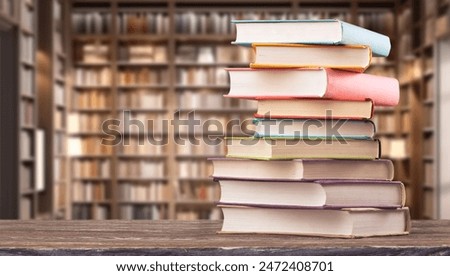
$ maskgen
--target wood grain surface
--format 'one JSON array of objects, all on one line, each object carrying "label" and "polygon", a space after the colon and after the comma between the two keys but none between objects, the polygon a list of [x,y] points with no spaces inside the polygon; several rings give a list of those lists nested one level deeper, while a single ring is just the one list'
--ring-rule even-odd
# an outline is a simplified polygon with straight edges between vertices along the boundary
[{"label": "wood grain surface", "polygon": [[220,221],[118,221],[113,220],[103,221],[14,221],[2,220],[0,224],[0,255],[159,255],[314,255],[450,255],[450,221],[413,221],[411,234],[403,236],[380,237],[353,239],[306,237],[285,235],[225,234],[216,234],[222,225]]}]

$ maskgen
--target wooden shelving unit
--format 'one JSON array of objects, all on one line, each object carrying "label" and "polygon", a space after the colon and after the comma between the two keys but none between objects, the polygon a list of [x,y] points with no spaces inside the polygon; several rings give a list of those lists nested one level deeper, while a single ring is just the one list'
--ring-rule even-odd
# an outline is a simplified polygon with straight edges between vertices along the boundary
[{"label": "wooden shelving unit", "polygon": [[[256,19],[337,18],[389,35],[393,46],[389,58],[376,58],[367,73],[398,77],[401,88],[401,98],[398,108],[376,108],[374,120],[377,126],[377,137],[382,141],[383,157],[392,159],[395,165],[395,179],[404,182],[407,188],[407,204],[411,209],[413,218],[437,218],[440,214],[438,195],[442,173],[440,146],[442,142],[442,108],[439,93],[442,88],[438,41],[449,36],[449,0],[416,0],[348,0],[330,1],[290,0],[279,2],[264,0],[222,0],[213,2],[204,0],[134,1],[116,0],[63,0],[23,1],[0,0],[0,26],[2,41],[2,72],[7,72],[0,81],[1,95],[10,95],[1,102],[1,123],[13,134],[6,138],[14,140],[1,148],[0,214],[2,218],[145,219],[218,219],[221,215],[213,203],[218,197],[218,187],[209,177],[211,166],[207,158],[224,155],[224,147],[217,138],[230,133],[243,132],[236,129],[217,130],[216,123],[252,118],[254,103],[221,98],[228,90],[228,78],[224,67],[247,67],[251,52],[246,48],[230,45],[235,35],[230,20],[236,18]],[[189,132],[189,126],[176,127],[187,122],[196,133]],[[195,139],[200,145],[193,145],[188,139]],[[8,183],[19,183],[14,188]],[[204,125],[194,126],[198,122]]]},{"label": "wooden shelving unit", "polygon": [[[424,174],[423,179],[424,216],[434,218],[445,219],[449,218],[448,200],[449,196],[447,171],[448,163],[446,156],[448,151],[448,146],[446,140],[448,129],[445,124],[445,119],[447,116],[446,96],[448,93],[448,78],[445,76],[448,69],[447,61],[449,57],[450,13],[450,1],[446,0],[439,0],[429,9],[424,18],[434,26],[432,34],[433,38],[432,43],[425,43],[426,47],[423,49],[424,61],[423,65],[427,73],[423,80],[423,90],[422,97],[424,112],[427,116],[423,128],[423,155],[433,157],[432,159],[422,161],[424,165],[422,170]],[[426,35],[424,40],[427,41]]]},{"label": "wooden shelving unit", "polygon": [[409,174],[408,178],[410,183],[408,191],[410,195],[409,201],[412,207],[412,214],[413,218],[430,219],[438,218],[438,161],[436,157],[437,153],[438,136],[437,131],[438,110],[437,103],[437,68],[440,61],[436,59],[436,47],[438,39],[448,34],[448,1],[435,0],[427,1],[407,1],[399,1],[397,12],[401,23],[398,30],[400,42],[399,47],[399,77],[401,85],[401,92],[402,104],[400,126],[407,141]]},{"label": "wooden shelving unit", "polygon": [[[213,119],[225,125],[228,120],[251,118],[255,108],[254,103],[222,98],[228,92],[228,78],[224,67],[247,67],[251,53],[249,49],[230,45],[235,35],[230,20],[236,18],[286,19],[291,18],[338,18],[391,35],[394,47],[397,42],[396,38],[395,1],[360,1],[352,0],[331,2],[290,0],[277,3],[270,1],[183,1],[179,0],[161,1],[73,1],[69,5],[71,17],[69,27],[70,52],[68,62],[72,78],[70,114],[68,124],[71,167],[71,218],[78,219],[90,218],[153,219],[217,219],[222,216],[213,203],[218,199],[219,188],[209,177],[212,167],[207,157],[224,156],[224,146],[210,141],[212,145],[205,143],[209,135],[223,136],[233,130],[217,131],[213,123],[207,128],[194,126],[195,134],[187,132],[187,126],[176,128],[177,124],[198,120],[203,124]],[[395,47],[392,54],[388,59],[378,59],[369,72],[396,77],[398,55]],[[379,136],[388,139],[402,137],[396,127],[401,113],[397,108],[376,110],[376,117],[393,116],[394,128],[380,131]],[[102,134],[100,123],[107,119],[119,119],[122,124],[114,131]],[[102,138],[119,141],[119,145],[101,146],[106,152],[97,155],[86,149],[98,147]],[[165,142],[166,146],[156,145],[144,139],[149,137]],[[146,128],[132,119],[144,122],[149,120],[154,123],[153,128]],[[199,145],[193,145],[186,139],[195,137],[199,140]],[[400,159],[394,163],[402,169],[407,160]],[[138,133],[124,131],[128,128],[145,130]],[[97,186],[105,192],[94,195]],[[91,121],[91,127],[84,126],[83,121]],[[83,138],[92,140],[83,146]],[[88,171],[92,165],[99,171]],[[89,93],[97,94],[90,99]]]},{"label": "wooden shelving unit", "polygon": [[39,97],[35,90],[35,83],[36,67],[35,56],[37,35],[36,30],[36,16],[38,9],[36,1],[12,1],[2,0],[0,4],[0,20],[2,32],[1,36],[2,44],[1,55],[2,62],[1,90],[2,103],[1,112],[1,124],[3,129],[2,136],[1,165],[0,196],[0,217],[12,219],[30,219],[40,217],[41,213],[39,209],[39,198],[45,187],[43,176],[43,132],[37,128],[37,104]]},{"label": "wooden shelving unit", "polygon": [[46,169],[45,177],[46,181],[46,188],[41,197],[39,209],[47,213],[47,218],[57,218],[59,219],[68,218],[67,214],[68,204],[67,196],[69,185],[68,181],[67,150],[67,100],[68,94],[66,88],[66,47],[65,43],[66,35],[64,31],[64,22],[66,15],[66,9],[64,1],[60,0],[44,0],[39,2],[39,17],[38,26],[39,30],[38,57],[38,67],[37,88],[39,95],[39,126],[44,129],[46,133],[45,142],[47,146],[45,154],[47,158],[45,159]]},{"label": "wooden shelving unit", "polygon": [[[436,62],[436,72],[435,77],[436,81],[431,82],[431,87],[436,91],[433,100],[433,106],[437,112],[435,112],[436,118],[435,123],[436,129],[432,132],[435,137],[436,144],[432,145],[430,150],[434,150],[434,155],[436,158],[434,167],[429,166],[425,168],[425,183],[436,183],[434,189],[437,190],[438,216],[439,219],[446,219],[450,218],[450,191],[449,186],[450,186],[448,170],[449,164],[448,155],[449,147],[449,143],[447,138],[450,130],[447,125],[446,120],[449,115],[449,108],[447,98],[449,94],[449,80],[446,73],[450,70],[448,62]],[[449,1],[442,1],[441,5],[444,9],[439,11],[439,18],[436,22],[444,22],[443,28],[439,33],[440,35],[435,48],[435,61],[446,60],[450,59],[450,35],[449,20],[450,16]]]}]

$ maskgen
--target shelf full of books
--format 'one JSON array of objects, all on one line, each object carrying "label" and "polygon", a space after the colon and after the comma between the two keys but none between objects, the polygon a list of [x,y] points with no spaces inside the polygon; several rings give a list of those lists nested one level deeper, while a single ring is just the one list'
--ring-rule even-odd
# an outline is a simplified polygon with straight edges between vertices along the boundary
[{"label": "shelf full of books", "polygon": [[[230,45],[235,36],[235,26],[229,22],[235,19],[264,19],[268,20],[338,18],[363,25],[383,33],[394,31],[393,5],[375,9],[361,5],[353,17],[350,3],[317,9],[312,3],[291,1],[258,5],[259,1],[243,1],[242,5],[251,8],[252,12],[242,12],[223,1],[213,5],[206,3],[199,5],[196,1],[150,2],[141,1],[130,4],[126,1],[72,1],[70,22],[71,64],[74,79],[70,95],[71,113],[67,115],[70,140],[75,149],[70,152],[72,163],[72,194],[77,195],[77,201],[71,196],[72,218],[177,219],[221,219],[221,212],[213,203],[219,199],[219,185],[211,180],[212,164],[207,158],[225,154],[225,145],[221,137],[225,135],[251,135],[255,128],[252,116],[257,110],[256,101],[244,101],[222,96],[229,92],[229,76],[225,68],[246,67],[253,56],[252,48]],[[397,110],[390,111],[386,109],[374,112],[381,136],[396,149],[397,127]],[[372,69],[374,74],[395,77],[395,52],[390,58],[376,58]],[[105,135],[101,123],[109,119],[118,119],[122,124]],[[111,138],[115,135],[123,140],[119,146],[99,146],[102,138]],[[99,183],[107,196],[95,197],[95,188]],[[166,145],[154,142],[168,140]],[[94,166],[97,170],[89,171],[88,166]],[[169,122],[166,129],[164,120]],[[236,125],[229,122],[242,122]]]},{"label": "shelf full of books", "polygon": [[434,219],[438,218],[439,211],[438,206],[438,165],[436,157],[438,153],[437,147],[439,143],[437,132],[438,112],[438,101],[436,69],[439,62],[436,58],[437,53],[436,42],[448,33],[448,5],[445,1],[433,0],[431,1],[402,1],[398,8],[399,20],[398,30],[399,42],[399,75],[402,98],[401,117],[402,133],[407,142],[407,155],[410,156],[408,163],[410,175],[409,179],[414,207],[412,213],[414,218]]},{"label": "shelf full of books", "polygon": [[38,160],[37,150],[42,148],[43,145],[37,145],[38,137],[43,138],[37,129],[37,96],[35,92],[35,82],[36,70],[35,66],[36,34],[35,26],[36,18],[35,1],[28,1],[32,5],[28,5],[26,1],[19,1],[20,8],[19,47],[19,78],[20,82],[19,89],[21,95],[20,100],[20,121],[21,129],[19,137],[21,151],[21,156],[19,180],[21,192],[19,210],[19,219],[26,219],[39,217],[37,193],[43,191],[42,182],[38,186],[37,178],[41,172],[39,172],[37,164],[44,161]]},{"label": "shelf full of books", "polygon": [[67,115],[68,117],[67,102],[68,93],[67,90],[67,85],[65,81],[66,71],[66,51],[65,40],[67,36],[64,32],[64,22],[67,18],[67,14],[66,6],[62,0],[52,0],[53,24],[53,46],[52,44],[54,66],[53,71],[53,107],[55,119],[54,125],[55,133],[53,133],[53,144],[58,146],[53,149],[54,158],[53,173],[54,186],[53,199],[53,208],[55,217],[60,218],[68,218],[67,213],[68,208],[67,203],[69,185],[68,180],[68,170],[66,164],[68,164],[67,153]]},{"label": "shelf full of books", "polygon": [[35,52],[36,48],[36,1],[16,1],[2,0],[0,4],[0,19],[2,26],[2,48],[0,52],[2,63],[2,110],[7,110],[11,116],[3,116],[0,123],[8,130],[2,136],[2,159],[1,178],[6,180],[1,183],[2,195],[0,217],[4,219],[31,219],[38,218],[41,212],[38,208],[38,195],[46,188],[43,179],[43,133],[38,127],[37,115],[38,95],[35,90],[36,62]]},{"label": "shelf full of books", "polygon": [[48,145],[45,149],[45,154],[47,158],[45,161],[45,180],[47,184],[47,188],[39,196],[39,203],[38,208],[44,213],[43,218],[62,219],[67,219],[68,206],[67,197],[68,182],[67,135],[66,131],[68,123],[66,102],[68,95],[66,88],[66,46],[64,41],[65,37],[64,30],[66,14],[67,13],[64,1],[58,0],[44,0],[39,2],[38,17],[38,34],[40,38],[37,45],[37,68],[38,72],[36,89],[39,96],[39,127],[44,129],[45,133],[45,144]]}]

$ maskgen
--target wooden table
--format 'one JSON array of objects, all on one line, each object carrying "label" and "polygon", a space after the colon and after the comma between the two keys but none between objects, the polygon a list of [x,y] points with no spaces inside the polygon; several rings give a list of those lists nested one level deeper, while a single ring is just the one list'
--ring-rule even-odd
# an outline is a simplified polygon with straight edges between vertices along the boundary
[{"label": "wooden table", "polygon": [[275,235],[248,235],[240,234],[228,235],[215,233],[221,228],[221,222],[201,221],[186,222],[172,221],[0,221],[0,255],[450,255],[450,221],[413,221],[412,234],[405,236],[383,237],[356,239],[323,238]]}]

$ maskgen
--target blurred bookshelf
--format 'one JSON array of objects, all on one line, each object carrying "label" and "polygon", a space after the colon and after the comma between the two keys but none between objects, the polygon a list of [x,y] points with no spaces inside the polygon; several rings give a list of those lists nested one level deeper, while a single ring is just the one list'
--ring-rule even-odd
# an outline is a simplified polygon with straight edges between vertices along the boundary
[{"label": "blurred bookshelf", "polygon": [[19,209],[19,218],[24,219],[36,218],[38,215],[38,193],[44,191],[43,183],[37,184],[37,166],[36,149],[41,146],[37,144],[37,102],[38,98],[35,89],[36,59],[35,60],[36,42],[36,31],[35,27],[37,18],[36,14],[37,8],[35,1],[20,1],[20,5],[19,20],[20,24],[19,41],[19,55],[20,59],[19,68],[19,77],[20,83],[18,92],[22,95],[20,103],[20,113],[19,117],[21,122],[20,138],[20,168],[19,179],[21,195]]},{"label": "blurred bookshelf", "polygon": [[60,219],[67,218],[66,214],[67,206],[67,190],[69,186],[68,180],[67,153],[67,100],[68,95],[66,87],[66,48],[65,41],[66,35],[64,27],[66,14],[64,1],[60,0],[43,0],[39,2],[38,26],[39,32],[39,40],[37,52],[37,62],[38,66],[37,87],[39,95],[39,126],[45,130],[46,134],[45,141],[46,145],[50,145],[46,149],[46,178],[47,186],[41,197],[39,209],[47,213],[49,218],[56,218]]},{"label": "blurred bookshelf", "polygon": [[439,183],[437,158],[438,150],[438,136],[437,128],[439,103],[438,98],[438,85],[437,68],[440,61],[436,58],[437,42],[444,37],[448,36],[449,1],[434,0],[426,1],[400,1],[398,13],[399,17],[398,36],[400,40],[399,47],[399,78],[401,86],[401,97],[402,101],[401,118],[402,131],[407,141],[407,153],[409,157],[409,191],[410,197],[408,201],[413,206],[412,211],[413,217],[431,219],[439,217],[438,202]]},{"label": "blurred bookshelf", "polygon": [[[157,123],[165,120],[198,120],[203,123],[213,119],[225,125],[230,120],[251,118],[255,108],[254,103],[223,98],[228,90],[228,77],[224,67],[247,67],[252,53],[250,49],[231,45],[235,30],[230,21],[234,19],[282,19],[337,18],[389,35],[392,39],[393,49],[389,58],[376,58],[368,73],[396,77],[399,69],[398,26],[396,11],[405,5],[395,1],[265,1],[168,1],[116,1],[70,1],[70,56],[69,64],[72,74],[70,113],[68,119],[71,172],[70,217],[74,219],[220,219],[221,215],[214,205],[219,196],[218,186],[209,177],[212,167],[207,157],[224,156],[224,146],[220,143],[205,144],[205,137],[212,135],[224,136],[216,131],[214,125],[193,128],[199,146],[184,140],[185,144],[173,142],[173,135],[185,140],[194,135],[185,128],[173,130]],[[395,108],[376,109],[374,119],[378,128],[379,136],[387,150],[382,156],[394,159],[398,180],[404,181],[410,189],[416,184],[411,181],[410,171],[412,166],[408,136],[412,129],[409,114],[409,104]],[[107,119],[126,119],[144,122],[151,121],[155,123],[138,134],[136,125],[120,126],[122,143],[118,146],[99,146],[102,138],[107,138],[100,128],[101,122]],[[147,137],[167,139],[168,145],[157,145],[148,142]],[[415,205],[412,198],[407,204]],[[226,129],[227,134],[234,129]]]},{"label": "blurred bookshelf", "polygon": [[[449,178],[449,171],[445,168],[449,168],[449,161],[447,153],[450,148],[447,137],[449,134],[449,130],[445,118],[449,118],[449,101],[446,99],[449,92],[450,85],[447,73],[449,70],[449,63],[447,62],[450,58],[450,36],[448,32],[444,32],[445,34],[437,41],[435,48],[435,61],[443,61],[441,62],[436,62],[436,70],[435,77],[437,81],[435,83],[436,97],[435,95],[436,121],[435,125],[436,129],[433,135],[436,135],[435,141],[437,142],[432,148],[434,151],[435,160],[434,168],[430,166],[428,168],[433,170],[427,174],[429,177],[424,179],[430,183],[436,182],[438,207],[438,218],[450,218],[450,191],[449,187],[450,183]],[[444,14],[447,13],[448,18],[450,11],[448,7]]]},{"label": "blurred bookshelf", "polygon": [[[7,203],[16,206],[12,212],[18,218],[99,219],[221,219],[221,212],[213,205],[219,198],[219,187],[210,177],[213,165],[206,159],[226,154],[221,138],[229,133],[246,135],[245,129],[231,127],[219,132],[216,124],[227,125],[228,121],[251,119],[255,110],[255,103],[221,97],[229,91],[226,67],[247,67],[253,51],[248,48],[231,45],[236,33],[231,19],[305,19],[338,18],[387,35],[391,38],[392,50],[388,58],[375,58],[366,73],[399,78],[401,90],[400,104],[394,108],[376,108],[373,120],[377,128],[377,138],[382,142],[382,157],[394,160],[395,179],[405,183],[407,190],[407,204],[411,209],[413,218],[439,218],[439,170],[446,169],[439,166],[439,107],[439,71],[438,44],[441,39],[449,37],[449,0],[342,0],[336,1],[288,0],[284,1],[254,0],[230,1],[182,0],[156,1],[134,0],[70,0],[14,1],[0,0],[0,23],[15,26],[10,32],[17,46],[16,85],[20,93],[13,100],[20,116],[12,123],[17,131],[17,153],[11,162],[17,162],[19,168],[10,179],[21,184],[7,195],[15,197]],[[7,188],[2,178],[2,192]],[[190,126],[177,126],[188,121]],[[37,161],[44,154],[45,160]],[[44,169],[45,181],[41,180]],[[47,146],[38,145],[38,140]]]},{"label": "blurred bookshelf", "polygon": [[35,56],[37,39],[36,29],[37,11],[38,7],[36,1],[10,1],[2,0],[0,4],[0,17],[2,24],[2,69],[1,89],[2,95],[2,126],[6,131],[2,131],[1,170],[1,202],[8,208],[0,208],[0,217],[12,219],[30,219],[39,218],[42,214],[38,207],[40,203],[40,196],[45,189],[44,168],[44,131],[38,128],[38,95],[35,88],[36,64]]}]

